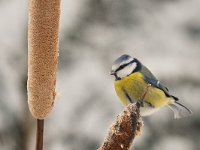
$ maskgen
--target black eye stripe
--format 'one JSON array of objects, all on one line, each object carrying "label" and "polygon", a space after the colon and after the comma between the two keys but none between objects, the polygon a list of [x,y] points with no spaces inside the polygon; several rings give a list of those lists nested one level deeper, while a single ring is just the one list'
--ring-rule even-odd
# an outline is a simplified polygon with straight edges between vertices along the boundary
[{"label": "black eye stripe", "polygon": [[123,69],[124,68],[130,64],[136,61],[133,60],[129,62],[130,63],[124,64],[122,65],[117,68],[115,72],[116,72]]},{"label": "black eye stripe", "polygon": [[117,68],[116,72],[122,69],[128,65],[129,64],[123,64],[125,65],[121,65],[121,66]]}]

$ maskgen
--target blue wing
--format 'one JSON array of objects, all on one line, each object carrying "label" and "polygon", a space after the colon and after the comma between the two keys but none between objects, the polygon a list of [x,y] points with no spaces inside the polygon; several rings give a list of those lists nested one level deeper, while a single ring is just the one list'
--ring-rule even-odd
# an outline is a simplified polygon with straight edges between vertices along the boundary
[{"label": "blue wing", "polygon": [[166,96],[170,97],[170,95],[168,89],[159,82],[158,80],[152,79],[144,75],[143,74],[144,79],[147,83],[151,84],[151,86],[158,88],[163,91],[165,91],[163,92],[167,95]]},{"label": "blue wing", "polygon": [[168,88],[161,84],[149,70],[144,66],[143,66],[142,70],[143,70],[142,72],[144,79],[147,83],[151,84],[151,86],[155,87],[163,91],[167,97],[172,97],[176,100],[178,100],[178,98],[170,94]]}]

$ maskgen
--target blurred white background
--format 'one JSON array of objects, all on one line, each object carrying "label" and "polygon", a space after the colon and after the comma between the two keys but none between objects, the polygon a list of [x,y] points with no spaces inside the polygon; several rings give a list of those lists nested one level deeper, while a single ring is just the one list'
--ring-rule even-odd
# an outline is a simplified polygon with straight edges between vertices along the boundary
[{"label": "blurred white background", "polygon": [[[144,118],[144,126],[142,130],[142,136],[136,137],[133,148],[139,150],[167,150],[171,149],[180,150],[199,150],[200,144],[200,120],[199,116],[200,110],[200,34],[200,0],[141,0],[139,1],[127,0],[62,0],[61,18],[60,23],[60,40],[57,88],[58,93],[53,111],[45,122],[45,141],[44,149],[53,150],[91,150],[96,149],[102,142],[111,123],[115,118],[123,109],[123,107],[115,93],[113,83],[113,79],[109,74],[112,63],[116,58],[125,53],[137,58],[151,70],[170,90],[175,95],[194,112],[193,116],[178,120],[173,120],[173,114],[168,108],[164,108],[154,115]],[[35,121],[28,111],[26,91],[27,69],[27,26],[28,2],[20,0],[0,0],[0,96],[0,150],[35,150]]]}]

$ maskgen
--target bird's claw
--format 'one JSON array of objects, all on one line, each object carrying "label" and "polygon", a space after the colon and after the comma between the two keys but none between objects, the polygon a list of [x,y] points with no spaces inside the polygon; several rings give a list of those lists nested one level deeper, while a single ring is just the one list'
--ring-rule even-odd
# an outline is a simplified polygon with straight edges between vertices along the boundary
[{"label": "bird's claw", "polygon": [[139,104],[139,107],[144,107],[144,101],[142,100],[138,100],[137,103],[138,106]]}]

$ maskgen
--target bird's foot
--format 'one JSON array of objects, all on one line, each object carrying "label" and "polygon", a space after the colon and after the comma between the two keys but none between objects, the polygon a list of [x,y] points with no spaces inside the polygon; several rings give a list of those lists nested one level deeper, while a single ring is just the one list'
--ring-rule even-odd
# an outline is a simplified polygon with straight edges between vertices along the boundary
[{"label": "bird's foot", "polygon": [[142,100],[138,100],[137,103],[138,106],[139,104],[139,107],[144,107],[144,101]]}]

